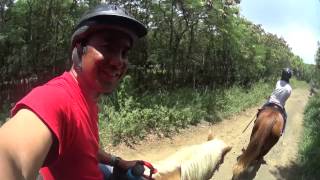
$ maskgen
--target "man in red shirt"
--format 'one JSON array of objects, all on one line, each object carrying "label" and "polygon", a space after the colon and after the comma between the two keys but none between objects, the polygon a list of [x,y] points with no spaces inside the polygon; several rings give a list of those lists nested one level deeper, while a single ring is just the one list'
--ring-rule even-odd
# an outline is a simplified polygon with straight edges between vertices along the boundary
[{"label": "man in red shirt", "polygon": [[127,161],[104,152],[99,146],[98,125],[98,113],[97,100],[101,93],[110,93],[114,90],[125,73],[128,66],[128,52],[136,40],[146,35],[147,31],[145,26],[131,16],[118,6],[102,4],[83,15],[72,36],[70,56],[73,62],[71,70],[41,86],[35,88],[26,96],[16,104],[12,111],[12,117],[0,128],[0,179],[35,179],[39,171],[44,179],[73,180],[73,179],[98,180],[105,178],[99,168],[99,163],[112,165],[125,171],[134,166],[137,161]]}]

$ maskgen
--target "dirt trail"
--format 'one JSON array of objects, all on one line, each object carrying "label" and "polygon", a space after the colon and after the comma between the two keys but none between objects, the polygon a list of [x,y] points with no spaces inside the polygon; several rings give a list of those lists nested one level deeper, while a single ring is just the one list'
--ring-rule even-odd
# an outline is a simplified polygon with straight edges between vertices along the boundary
[{"label": "dirt trail", "polygon": [[[108,149],[112,152],[126,159],[143,159],[151,162],[155,162],[165,158],[179,149],[184,146],[201,143],[206,140],[209,129],[212,128],[215,137],[220,138],[233,147],[231,151],[226,157],[224,162],[211,179],[224,180],[230,180],[232,176],[232,166],[236,163],[236,159],[240,154],[242,148],[247,146],[253,123],[248,128],[243,134],[242,132],[255,114],[258,107],[247,109],[247,110],[229,119],[211,126],[207,123],[201,123],[200,125],[191,127],[170,138],[165,138],[159,139],[151,136],[140,144],[132,148],[122,145]],[[294,89],[286,105],[288,119],[285,133],[278,142],[265,157],[266,163],[261,165],[257,171],[253,171],[249,179],[262,180],[268,180],[293,179],[293,174],[295,165],[295,161],[298,149],[298,141],[302,132],[303,110],[308,100],[308,91],[305,89]]]}]

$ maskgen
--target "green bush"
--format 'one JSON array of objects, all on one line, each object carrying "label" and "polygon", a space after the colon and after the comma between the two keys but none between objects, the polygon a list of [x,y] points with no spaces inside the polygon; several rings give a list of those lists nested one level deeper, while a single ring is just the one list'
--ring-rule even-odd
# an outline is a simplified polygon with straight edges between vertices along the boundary
[{"label": "green bush", "polygon": [[320,170],[319,172],[320,164],[320,130],[319,132],[320,126],[320,99],[319,95],[317,96],[313,96],[308,103],[305,109],[304,116],[304,131],[302,139],[300,143],[299,158],[300,162],[299,163],[301,167],[301,176],[303,176],[298,179],[320,179]]},{"label": "green bush", "polygon": [[191,125],[195,125],[204,120],[213,123],[231,115],[239,112],[251,106],[254,106],[261,102],[272,90],[271,86],[263,83],[258,83],[250,89],[243,89],[235,87],[227,90],[206,90],[180,89],[172,92],[162,91],[155,93],[147,92],[141,95],[136,95],[131,85],[132,78],[128,75],[115,93],[109,96],[103,97],[100,102],[100,135],[102,143],[110,142],[114,145],[123,142],[130,144],[138,141],[144,138],[150,133],[162,136],[170,136],[171,133],[176,132]]},{"label": "green bush", "polygon": [[237,87],[232,87],[234,88],[229,89],[225,92],[225,96],[221,99],[221,103],[223,106],[218,110],[223,113],[223,117],[227,117],[233,114],[241,112],[241,111],[259,103],[264,103],[261,101],[266,101],[266,97],[268,97],[272,91],[273,86],[271,85],[260,82],[256,84],[256,85],[249,89],[245,89]]},{"label": "green bush", "polygon": [[0,107],[0,126],[4,123],[9,116],[10,114],[10,107],[9,103],[5,103],[7,102],[3,103],[2,107]]}]

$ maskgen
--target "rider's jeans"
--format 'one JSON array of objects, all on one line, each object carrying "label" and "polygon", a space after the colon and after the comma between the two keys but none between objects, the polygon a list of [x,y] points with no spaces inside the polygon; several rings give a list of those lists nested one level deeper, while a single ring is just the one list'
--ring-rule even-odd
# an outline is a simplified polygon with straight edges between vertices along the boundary
[{"label": "rider's jeans", "polygon": [[105,180],[109,180],[111,179],[111,175],[113,171],[113,167],[111,166],[110,166],[103,164],[99,164],[99,167],[102,173],[103,173],[104,179]]}]

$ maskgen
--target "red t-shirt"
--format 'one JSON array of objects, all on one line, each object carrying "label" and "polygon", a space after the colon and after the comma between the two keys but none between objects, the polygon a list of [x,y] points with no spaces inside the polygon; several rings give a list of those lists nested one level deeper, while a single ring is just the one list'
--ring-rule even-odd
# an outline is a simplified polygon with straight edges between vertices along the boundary
[{"label": "red t-shirt", "polygon": [[98,167],[97,153],[99,147],[98,124],[98,110],[96,102],[87,98],[71,75],[66,71],[62,76],[57,77],[45,84],[35,88],[26,96],[16,104],[12,111],[13,116],[20,108],[27,108],[34,112],[47,126],[56,138],[41,169],[41,174],[45,180],[50,180],[54,179],[61,180],[100,180],[104,178]]}]

